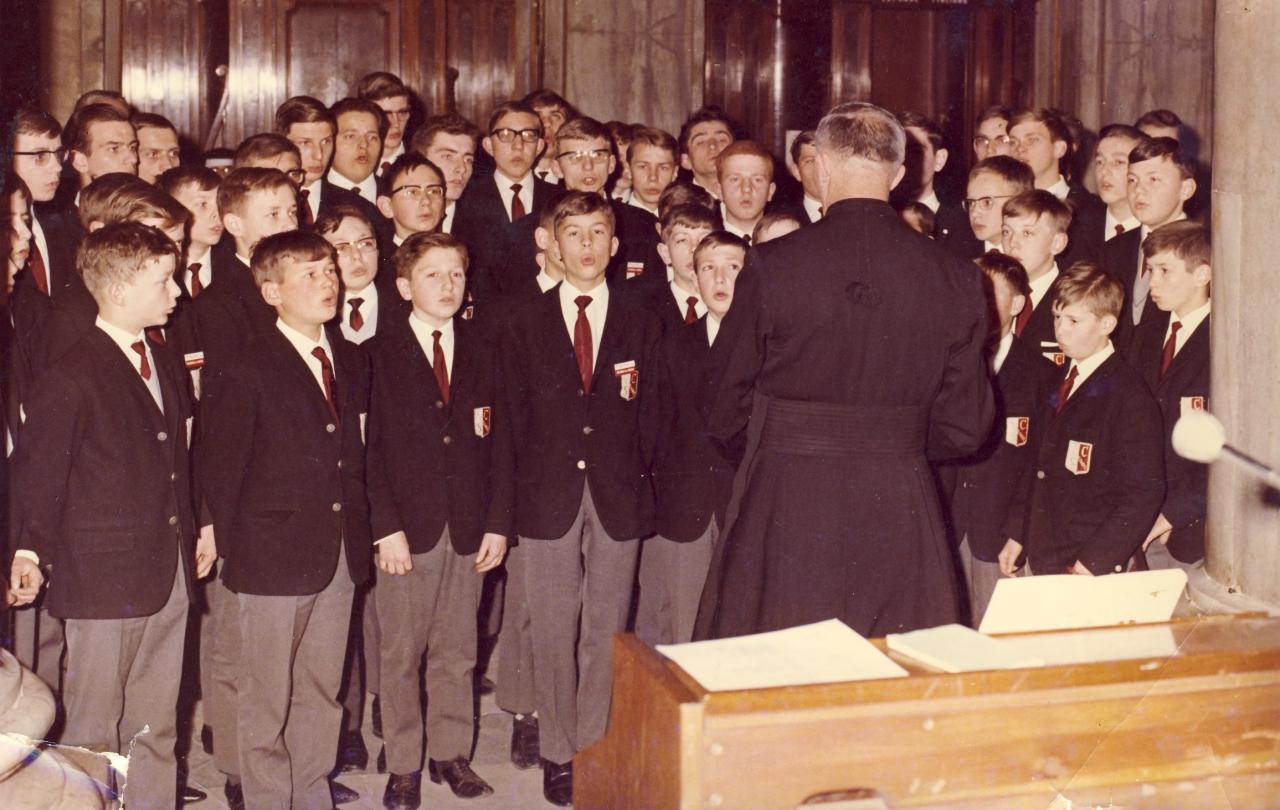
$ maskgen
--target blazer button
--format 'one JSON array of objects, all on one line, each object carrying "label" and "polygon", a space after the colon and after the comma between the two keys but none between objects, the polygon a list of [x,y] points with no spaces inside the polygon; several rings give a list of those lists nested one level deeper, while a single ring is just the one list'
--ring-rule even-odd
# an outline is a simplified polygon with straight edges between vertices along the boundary
[{"label": "blazer button", "polygon": [[438,409],[443,409],[444,405],[443,401],[439,400],[437,400],[434,406]]},{"label": "blazer button", "polygon": [[591,435],[593,432],[593,428],[589,425],[583,427],[582,431],[584,435]]},{"label": "blazer button", "polygon": [[329,433],[334,433],[336,430],[336,425],[331,423],[326,425],[326,431]]},{"label": "blazer button", "polygon": [[1123,572],[1123,567],[1120,565],[1116,565],[1114,569],[1115,573],[1119,573]]},{"label": "blazer button", "polygon": [[336,502],[332,504],[332,511],[336,513],[341,511],[342,507],[341,503]]},{"label": "blazer button", "polygon": [[1038,470],[1036,474],[1037,479],[1043,480],[1046,476],[1044,470]]},{"label": "blazer button", "polygon": [[450,445],[451,443],[451,437],[449,436],[445,436],[442,441],[446,445]]},{"label": "blazer button", "polygon": [[587,465],[585,460],[578,460],[576,465],[579,470],[585,470]]},{"label": "blazer button", "polygon": [[170,526],[176,526],[178,522],[177,516],[171,516],[168,521]]},{"label": "blazer button", "polygon": [[170,480],[172,481],[176,481],[176,473],[171,473]]},{"label": "blazer button", "polygon": [[337,462],[337,465],[338,469],[342,469],[344,465],[343,461],[340,458]]},{"label": "blazer button", "polygon": [[168,436],[166,432],[162,431],[158,433],[156,437],[158,441],[163,442],[167,440]]}]

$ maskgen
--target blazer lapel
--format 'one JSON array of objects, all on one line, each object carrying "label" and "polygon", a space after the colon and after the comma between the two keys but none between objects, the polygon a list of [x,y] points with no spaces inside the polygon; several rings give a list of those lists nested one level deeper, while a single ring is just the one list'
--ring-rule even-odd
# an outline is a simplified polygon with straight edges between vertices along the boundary
[{"label": "blazer lapel", "polygon": [[[277,362],[293,379],[294,383],[309,391],[309,397],[317,409],[317,414],[321,415],[327,422],[330,418],[328,406],[323,390],[313,374],[307,360],[302,357],[293,345],[279,330],[275,329],[273,334],[268,335],[268,344],[275,353]],[[331,356],[330,361],[334,367],[334,375],[335,401],[339,403],[342,381],[336,360]],[[339,418],[342,411],[339,406]]]},{"label": "blazer lapel", "polygon": [[1163,376],[1159,376],[1158,382],[1152,389],[1166,387],[1169,381],[1175,378],[1182,369],[1191,364],[1196,362],[1208,353],[1210,317],[1206,317],[1197,327],[1174,357],[1167,371]]},{"label": "blazer lapel", "polygon": [[138,407],[154,425],[164,425],[165,419],[140,372],[107,334],[95,326],[89,332],[91,343],[100,356],[105,367],[118,376],[135,401]]},{"label": "blazer lapel", "polygon": [[[626,313],[618,302],[619,290],[612,290],[607,307],[605,322],[596,356],[596,362],[592,386],[593,390],[597,390],[601,384],[602,375],[611,374],[615,347],[625,330]],[[636,358],[623,358],[632,360]]]}]

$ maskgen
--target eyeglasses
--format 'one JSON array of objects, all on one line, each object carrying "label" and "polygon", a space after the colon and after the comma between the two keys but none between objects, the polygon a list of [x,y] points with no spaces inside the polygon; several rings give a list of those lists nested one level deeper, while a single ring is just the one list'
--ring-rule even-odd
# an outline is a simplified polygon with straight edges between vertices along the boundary
[{"label": "eyeglasses", "polygon": [[11,154],[15,156],[30,156],[34,158],[35,165],[40,166],[45,166],[49,165],[51,161],[62,164],[65,160],[68,151],[64,148],[59,148],[55,150],[21,151],[16,151]]},{"label": "eyeglasses", "polygon": [[390,196],[394,196],[400,194],[414,201],[418,201],[424,198],[435,200],[441,199],[445,193],[445,185],[433,185],[424,186],[414,185],[405,185],[395,189],[390,192]]},{"label": "eyeglasses", "polygon": [[303,169],[294,169],[284,172],[295,185],[301,185],[307,175]]},{"label": "eyeglasses", "polygon": [[975,149],[985,149],[993,144],[997,146],[1007,146],[1012,144],[1012,139],[1006,135],[999,135],[992,138],[980,135],[973,138],[973,145]]},{"label": "eyeglasses", "polygon": [[575,166],[580,166],[587,162],[605,161],[613,154],[609,148],[600,148],[600,149],[588,150],[568,151],[560,153],[556,156],[556,160],[564,160]]},{"label": "eyeglasses", "polygon": [[525,129],[517,130],[503,127],[495,130],[490,134],[500,142],[506,144],[510,144],[518,137],[523,142],[527,144],[533,144],[541,138],[542,134],[539,129]]},{"label": "eyeglasses", "polygon": [[1007,199],[1016,195],[1000,195],[996,196],[986,196],[979,198],[967,198],[962,201],[962,206],[967,212],[976,209],[981,212],[986,212],[992,209],[996,200],[1000,200]]},{"label": "eyeglasses", "polygon": [[376,238],[369,237],[352,242],[337,243],[333,245],[334,249],[341,257],[349,259],[356,258],[359,254],[376,253],[377,249],[377,245]]}]

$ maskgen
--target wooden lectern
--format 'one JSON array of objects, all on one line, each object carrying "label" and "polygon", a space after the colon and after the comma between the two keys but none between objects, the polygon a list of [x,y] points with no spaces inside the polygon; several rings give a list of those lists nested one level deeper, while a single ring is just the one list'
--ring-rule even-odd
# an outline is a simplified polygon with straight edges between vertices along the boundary
[{"label": "wooden lectern", "polygon": [[[680,668],[631,635],[616,637],[611,715],[607,736],[574,757],[574,807],[594,810],[726,808],[867,807],[1094,808],[1280,808],[1280,619],[1252,615],[1040,634],[1095,661],[1038,668],[945,674],[891,653],[911,674],[905,678],[729,692],[708,692]],[[1172,655],[1109,661],[1104,651],[1145,649],[1153,633],[1165,635]]]}]

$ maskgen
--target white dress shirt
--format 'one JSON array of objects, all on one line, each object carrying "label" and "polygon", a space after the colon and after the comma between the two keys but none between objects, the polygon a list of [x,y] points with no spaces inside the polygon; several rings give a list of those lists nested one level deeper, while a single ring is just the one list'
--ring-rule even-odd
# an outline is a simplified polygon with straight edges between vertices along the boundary
[{"label": "white dress shirt", "polygon": [[1141,223],[1136,217],[1131,214],[1128,219],[1121,221],[1114,217],[1109,208],[1106,211],[1105,221],[1104,240],[1109,240],[1119,235],[1116,230],[1117,225],[1123,227],[1121,233],[1136,229],[1141,227]]},{"label": "white dress shirt", "polygon": [[1028,304],[1033,309],[1038,306],[1059,274],[1059,269],[1055,261],[1050,271],[1046,273],[1039,278],[1029,282],[1030,290],[1030,299]]},{"label": "white dress shirt", "polygon": [[1014,338],[1014,333],[1012,327],[1000,340],[991,361],[991,370],[993,375],[998,374],[1010,351]]},{"label": "white dress shirt", "polygon": [[1169,321],[1162,346],[1168,339],[1174,323],[1181,324],[1175,340],[1174,351],[1175,356],[1180,351],[1204,320],[1209,317],[1211,309],[1211,301],[1207,301],[1202,306],[1191,312],[1184,318],[1179,318],[1176,314],[1171,312]]},{"label": "white dress shirt", "polygon": [[1103,348],[1084,360],[1079,362],[1073,361],[1072,367],[1077,369],[1077,377],[1068,398],[1081,389],[1089,377],[1110,357],[1116,352],[1113,345],[1109,339]]},{"label": "white dress shirt", "polygon": [[803,198],[803,207],[811,223],[819,221],[823,216],[822,202],[806,195]]},{"label": "white dress shirt", "polygon": [[644,203],[638,196],[633,193],[628,196],[627,204],[633,206],[649,213],[657,217],[658,211],[656,207],[651,208]]},{"label": "white dress shirt", "polygon": [[998,243],[993,243],[983,239],[983,244],[984,252],[995,251],[1002,252],[1002,244]]},{"label": "white dress shirt", "polygon": [[212,271],[211,264],[211,250],[206,249],[203,255],[196,257],[187,256],[186,267],[181,271],[185,289],[190,291],[193,277],[191,266],[198,265],[196,271],[199,276],[202,290],[207,289],[211,282]]},{"label": "white dress shirt", "polygon": [[410,313],[409,318],[409,325],[429,364],[434,368],[434,339],[433,332],[438,330],[441,334],[440,341],[442,351],[444,355],[446,376],[451,380],[453,375],[455,335],[453,321],[449,319],[439,326],[432,325],[415,313]]},{"label": "white dress shirt", "polygon": [[399,157],[405,153],[405,149],[403,140],[395,150],[389,153],[384,152],[380,159],[378,166],[374,174],[375,177],[380,179],[383,174],[383,164],[391,165]]},{"label": "white dress shirt", "polygon": [[[377,176],[372,173],[358,184],[344,176],[334,168],[330,168],[327,177],[330,182],[343,189],[354,190],[367,201],[376,205],[377,197]],[[317,217],[319,212],[318,205],[312,210]]]},{"label": "white dress shirt", "polygon": [[499,170],[495,170],[493,177],[504,205],[509,220],[513,220],[512,213],[512,206],[515,195],[512,189],[513,184],[517,184],[521,186],[519,194],[526,215],[533,212],[534,182],[533,172],[529,172],[522,178],[518,180],[512,180],[508,178]]},{"label": "white dress shirt", "polygon": [[602,281],[589,292],[583,292],[568,282],[559,285],[559,295],[562,313],[570,339],[572,344],[579,311],[575,298],[584,295],[590,296],[592,300],[586,307],[585,312],[592,338],[592,366],[594,370],[605,323],[609,298],[609,287]]},{"label": "white dress shirt", "polygon": [[719,331],[721,324],[721,318],[708,311],[706,318],[706,325],[708,341],[708,345],[713,345]]},{"label": "white dress shirt", "polygon": [[[356,293],[347,292],[343,299],[342,310],[339,314],[341,318],[341,330],[344,336],[353,343],[361,343],[375,335],[377,329],[379,293],[376,284],[371,282],[363,289]],[[359,311],[363,319],[362,327],[358,331],[350,326],[351,302],[353,298],[361,299]]]},{"label": "white dress shirt", "polygon": [[929,194],[918,199],[918,202],[928,207],[935,215],[940,207],[940,201],[935,190],[930,190]]},{"label": "white dress shirt", "polygon": [[751,231],[745,231],[729,221],[727,209],[722,201],[719,205],[723,223],[726,230],[731,233],[745,240],[749,246],[752,240],[752,235]]},{"label": "white dress shirt", "polygon": [[440,232],[445,233],[452,233],[452,229],[455,216],[457,201],[447,201],[444,209],[444,213],[439,228]]},{"label": "white dress shirt", "polygon": [[696,299],[694,306],[695,312],[699,318],[706,314],[708,310],[705,303],[702,299],[700,294],[696,292],[690,292],[681,287],[674,280],[669,283],[669,288],[676,302],[679,313],[684,317],[688,304],[688,300],[691,296]]},{"label": "white dress shirt", "polygon": [[[322,189],[324,177],[321,177],[309,185],[302,188],[301,191],[306,192],[305,203],[311,212],[313,220],[319,216]],[[298,217],[300,225],[305,218],[303,213],[300,211]]]},{"label": "white dress shirt", "polygon": [[1052,193],[1060,200],[1065,200],[1070,192],[1070,187],[1066,179],[1060,174],[1057,182],[1050,186],[1047,190]]},{"label": "white dress shirt", "polygon": [[[1132,293],[1132,318],[1135,325],[1139,324],[1149,295],[1150,287],[1150,276],[1145,272],[1145,258],[1140,249],[1138,260],[1138,266],[1134,281]],[[1146,225],[1142,225],[1139,240],[1139,244],[1144,241],[1153,229]],[[1187,218],[1184,212],[1173,218],[1170,222],[1180,221]]]},{"label": "white dress shirt", "polygon": [[319,341],[313,340],[290,326],[281,319],[277,319],[276,324],[277,328],[288,340],[306,363],[321,392],[325,397],[321,361],[312,354],[317,346],[323,349],[329,360],[336,386],[336,380],[337,372],[335,359],[324,329],[321,327]]},{"label": "white dress shirt", "polygon": [[545,293],[560,282],[553,278],[546,272],[545,267],[540,267],[539,274],[534,278],[539,287],[541,292]]},{"label": "white dress shirt", "polygon": [[[150,392],[158,408],[164,413],[163,400],[154,355],[142,332],[133,335],[99,317],[95,321],[96,326],[111,338],[121,350]],[[141,357],[132,347],[137,341],[142,341],[151,373],[149,379],[143,379],[141,375]]]}]

